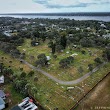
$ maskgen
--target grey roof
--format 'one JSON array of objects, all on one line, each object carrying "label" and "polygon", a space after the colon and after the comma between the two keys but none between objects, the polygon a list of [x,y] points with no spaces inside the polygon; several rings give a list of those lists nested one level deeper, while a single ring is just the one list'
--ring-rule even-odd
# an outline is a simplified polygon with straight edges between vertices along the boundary
[{"label": "grey roof", "polygon": [[0,98],[4,97],[5,95],[6,94],[2,91],[4,90],[0,90]]},{"label": "grey roof", "polygon": [[20,106],[16,106],[11,109],[12,110],[22,110],[18,107]]},{"label": "grey roof", "polygon": [[0,97],[0,105],[1,105],[5,104],[4,100]]}]

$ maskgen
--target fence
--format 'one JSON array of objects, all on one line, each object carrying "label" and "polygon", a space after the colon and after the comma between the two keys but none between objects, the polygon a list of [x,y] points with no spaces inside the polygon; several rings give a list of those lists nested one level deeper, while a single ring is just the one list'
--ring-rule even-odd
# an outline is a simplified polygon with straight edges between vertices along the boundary
[{"label": "fence", "polygon": [[89,91],[82,97],[77,101],[77,104],[76,102],[70,110],[74,110],[81,102],[90,92],[92,92],[93,89],[102,81],[110,74],[110,72],[102,78],[99,82],[95,84],[93,88]]}]

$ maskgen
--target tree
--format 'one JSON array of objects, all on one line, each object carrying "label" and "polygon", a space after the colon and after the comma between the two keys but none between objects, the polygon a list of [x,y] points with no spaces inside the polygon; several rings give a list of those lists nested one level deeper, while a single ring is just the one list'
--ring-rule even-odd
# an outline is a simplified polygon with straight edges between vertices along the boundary
[{"label": "tree", "polygon": [[93,69],[93,64],[88,64],[88,67],[91,72]]},{"label": "tree", "polygon": [[81,51],[82,54],[86,54],[86,51],[84,50]]},{"label": "tree", "polygon": [[56,47],[55,42],[52,46],[52,54],[56,53],[55,52],[55,45]]},{"label": "tree", "polygon": [[65,50],[67,44],[67,40],[66,36],[61,36],[61,44]]},{"label": "tree", "polygon": [[74,59],[74,57],[70,56],[68,57],[67,58],[68,64],[69,64],[73,63]]},{"label": "tree", "polygon": [[37,56],[38,60],[36,62],[37,67],[38,65],[43,66],[45,66],[47,63],[48,62],[45,54],[41,54]]},{"label": "tree", "polygon": [[26,97],[28,94],[28,89],[24,87],[28,84],[26,83],[28,83],[26,79],[15,79],[17,80],[13,81],[13,85],[16,91],[20,93],[24,96]]},{"label": "tree", "polygon": [[34,75],[34,71],[30,71],[28,74],[29,77],[32,77]]},{"label": "tree", "polygon": [[62,49],[63,51],[63,46],[61,45],[56,45],[56,50],[57,52],[61,52]]},{"label": "tree", "polygon": [[48,44],[48,48],[49,46],[52,50],[52,54],[56,53],[55,52],[55,48],[56,44],[52,41],[51,40]]},{"label": "tree", "polygon": [[99,64],[102,63],[101,59],[98,57],[94,59],[95,62]]},{"label": "tree", "polygon": [[26,73],[24,72],[22,72],[20,76],[21,78],[25,78],[26,77]]},{"label": "tree", "polygon": [[59,64],[60,64],[62,68],[68,67],[72,62],[73,64],[74,58],[70,56],[70,57],[65,58],[61,60],[60,60]]},{"label": "tree", "polygon": [[3,69],[4,67],[3,63],[0,63],[0,72],[3,73]]},{"label": "tree", "polygon": [[67,59],[62,59],[59,63],[63,69],[64,68],[68,66],[68,64]]},{"label": "tree", "polygon": [[4,67],[3,72],[4,75],[8,77],[10,77],[12,74],[13,76],[13,72],[11,68]]},{"label": "tree", "polygon": [[103,53],[103,57],[106,57],[107,60],[110,61],[110,49],[106,49]]}]

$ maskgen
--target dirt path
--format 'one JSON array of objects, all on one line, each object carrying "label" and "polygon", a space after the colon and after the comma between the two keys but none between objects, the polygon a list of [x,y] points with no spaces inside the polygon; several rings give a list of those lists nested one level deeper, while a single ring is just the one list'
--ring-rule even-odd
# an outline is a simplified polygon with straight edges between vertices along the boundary
[{"label": "dirt path", "polygon": [[97,71],[100,67],[102,67],[107,63],[105,62],[102,64],[93,69],[93,71],[91,72],[89,72],[83,76],[75,80],[71,81],[63,81],[58,79],[46,72],[42,70],[41,69],[34,66],[22,59],[19,60],[23,62],[23,63],[27,65],[34,70],[35,70],[41,73],[49,78],[54,81],[60,84],[65,85],[70,85],[77,84],[81,82],[87,78],[93,73]]}]

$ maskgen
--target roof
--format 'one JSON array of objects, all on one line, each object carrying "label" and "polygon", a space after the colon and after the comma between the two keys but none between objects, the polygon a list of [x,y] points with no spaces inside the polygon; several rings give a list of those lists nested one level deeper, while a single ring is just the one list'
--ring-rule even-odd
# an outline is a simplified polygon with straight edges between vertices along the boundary
[{"label": "roof", "polygon": [[19,106],[16,106],[11,109],[12,110],[21,110]]},{"label": "roof", "polygon": [[5,95],[6,94],[2,91],[4,90],[0,90],[0,98],[4,97]]},{"label": "roof", "polygon": [[[29,110],[27,109],[32,110],[36,110],[38,107],[34,104],[32,99],[28,97],[27,97],[24,99],[23,100],[20,104],[17,105],[22,109],[21,110]],[[14,110],[20,110],[20,109],[11,109]]]},{"label": "roof", "polygon": [[4,76],[2,76],[4,75],[0,76],[0,83],[4,83]]},{"label": "roof", "polygon": [[5,104],[4,100],[0,97],[0,105],[4,105]]}]

